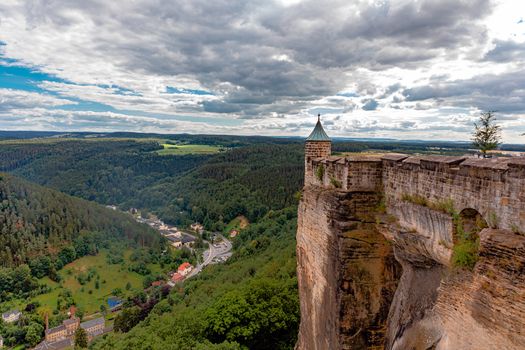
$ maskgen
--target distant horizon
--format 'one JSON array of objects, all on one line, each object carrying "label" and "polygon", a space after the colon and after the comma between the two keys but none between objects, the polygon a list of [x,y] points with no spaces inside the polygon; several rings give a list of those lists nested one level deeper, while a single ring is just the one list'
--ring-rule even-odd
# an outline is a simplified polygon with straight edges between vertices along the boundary
[{"label": "distant horizon", "polygon": [[[0,140],[2,140],[2,133],[40,133],[57,135],[78,134],[87,134],[100,135],[102,139],[106,133],[107,135],[123,133],[133,134],[171,136],[183,135],[200,136],[205,136],[256,137],[261,137],[272,138],[305,140],[307,136],[285,135],[267,135],[245,134],[228,134],[224,133],[220,134],[186,132],[152,132],[130,131],[123,130],[106,132],[70,130],[66,131],[54,130],[10,130],[0,129]],[[391,141],[402,142],[420,142],[453,143],[464,144],[473,143],[469,140],[425,139],[408,139],[375,137],[353,137],[337,136],[330,138],[334,141],[347,141],[374,142],[387,142]],[[525,143],[502,142],[501,145],[510,145],[525,146]]]}]

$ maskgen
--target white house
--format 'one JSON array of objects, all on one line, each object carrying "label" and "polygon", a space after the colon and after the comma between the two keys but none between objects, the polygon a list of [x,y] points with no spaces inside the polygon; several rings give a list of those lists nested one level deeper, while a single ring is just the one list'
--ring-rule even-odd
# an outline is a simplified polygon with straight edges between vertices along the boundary
[{"label": "white house", "polygon": [[19,320],[22,313],[17,310],[12,310],[8,312],[2,314],[2,318],[4,322],[9,323],[15,322]]}]

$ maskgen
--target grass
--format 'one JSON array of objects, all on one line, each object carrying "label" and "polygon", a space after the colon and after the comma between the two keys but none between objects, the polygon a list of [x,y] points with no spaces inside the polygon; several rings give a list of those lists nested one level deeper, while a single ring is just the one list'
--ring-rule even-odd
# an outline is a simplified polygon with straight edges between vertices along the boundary
[{"label": "grass", "polygon": [[244,216],[239,216],[234,219],[225,227],[223,233],[229,235],[230,230],[238,230],[246,228],[249,224],[249,223],[248,219]]},{"label": "grass", "polygon": [[455,267],[466,268],[472,270],[479,258],[478,252],[479,250],[479,240],[474,238],[462,238],[454,245],[453,249],[452,262]]},{"label": "grass", "polygon": [[[77,306],[85,311],[86,315],[97,312],[102,304],[107,305],[107,297],[111,295],[113,289],[120,288],[124,293],[129,292],[124,288],[129,281],[132,289],[142,289],[142,284],[144,277],[134,272],[128,271],[130,250],[124,254],[125,260],[124,265],[118,264],[113,265],[107,264],[106,260],[107,252],[103,251],[95,256],[89,256],[83,257],[65,266],[59,273],[62,278],[61,284],[52,281],[46,276],[39,281],[53,288],[51,292],[38,296],[33,299],[41,304],[41,308],[55,309],[57,305],[57,300],[60,292],[66,288],[70,290]],[[82,273],[86,273],[90,269],[95,269],[99,282],[99,289],[95,289],[95,285],[97,277],[93,277],[90,281],[81,286],[76,277]],[[162,272],[159,265],[149,264],[149,267],[154,275]]]},{"label": "grass", "polygon": [[212,154],[217,153],[224,149],[222,146],[211,145],[191,144],[172,144],[164,143],[163,145],[162,143],[163,149],[155,152],[160,155],[175,155],[198,154]]}]

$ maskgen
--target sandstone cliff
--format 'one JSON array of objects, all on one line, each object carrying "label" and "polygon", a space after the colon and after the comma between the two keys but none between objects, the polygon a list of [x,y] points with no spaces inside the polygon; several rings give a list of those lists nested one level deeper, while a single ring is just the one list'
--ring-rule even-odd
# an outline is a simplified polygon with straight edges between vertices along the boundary
[{"label": "sandstone cliff", "polygon": [[367,193],[351,193],[312,187],[305,189],[299,209],[299,217],[297,241],[298,274],[300,293],[302,318],[297,349],[382,349],[384,344],[388,312],[400,274],[400,269],[394,258],[392,246],[376,229],[374,219],[369,214],[379,202],[379,195]]},{"label": "sandstone cliff", "polygon": [[[525,349],[525,237],[522,229],[525,216],[525,167],[512,160],[499,159],[488,164],[468,161],[463,168],[459,165],[464,160],[448,157],[423,160],[391,155],[388,159],[363,162],[332,157],[325,161],[325,178],[318,181],[315,176],[309,176],[299,208],[297,240],[298,272],[302,316],[297,349],[383,349],[410,350],[505,349],[512,350]],[[478,234],[479,244],[478,259],[472,269],[454,266],[452,262],[453,248],[458,242],[458,223],[465,224],[460,215],[463,209],[474,211],[480,218],[491,219],[490,226],[499,228],[485,228]],[[323,161],[314,158],[311,168],[314,173]],[[338,174],[345,177],[337,182],[330,179]],[[334,185],[343,183],[341,189]]]}]

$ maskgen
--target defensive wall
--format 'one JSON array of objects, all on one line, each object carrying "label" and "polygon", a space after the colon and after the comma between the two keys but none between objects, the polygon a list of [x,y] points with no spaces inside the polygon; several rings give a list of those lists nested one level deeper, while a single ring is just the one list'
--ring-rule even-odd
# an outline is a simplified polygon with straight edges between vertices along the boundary
[{"label": "defensive wall", "polygon": [[422,198],[430,203],[451,203],[456,211],[460,212],[467,208],[475,209],[490,225],[502,229],[514,230],[518,228],[525,228],[525,158],[494,158],[488,159],[446,156],[411,156],[399,154],[387,154],[380,156],[335,156],[311,158],[307,159],[305,179],[305,185],[336,189],[351,192],[379,192],[383,194],[386,205],[391,211],[402,202],[407,202],[406,198]]}]

